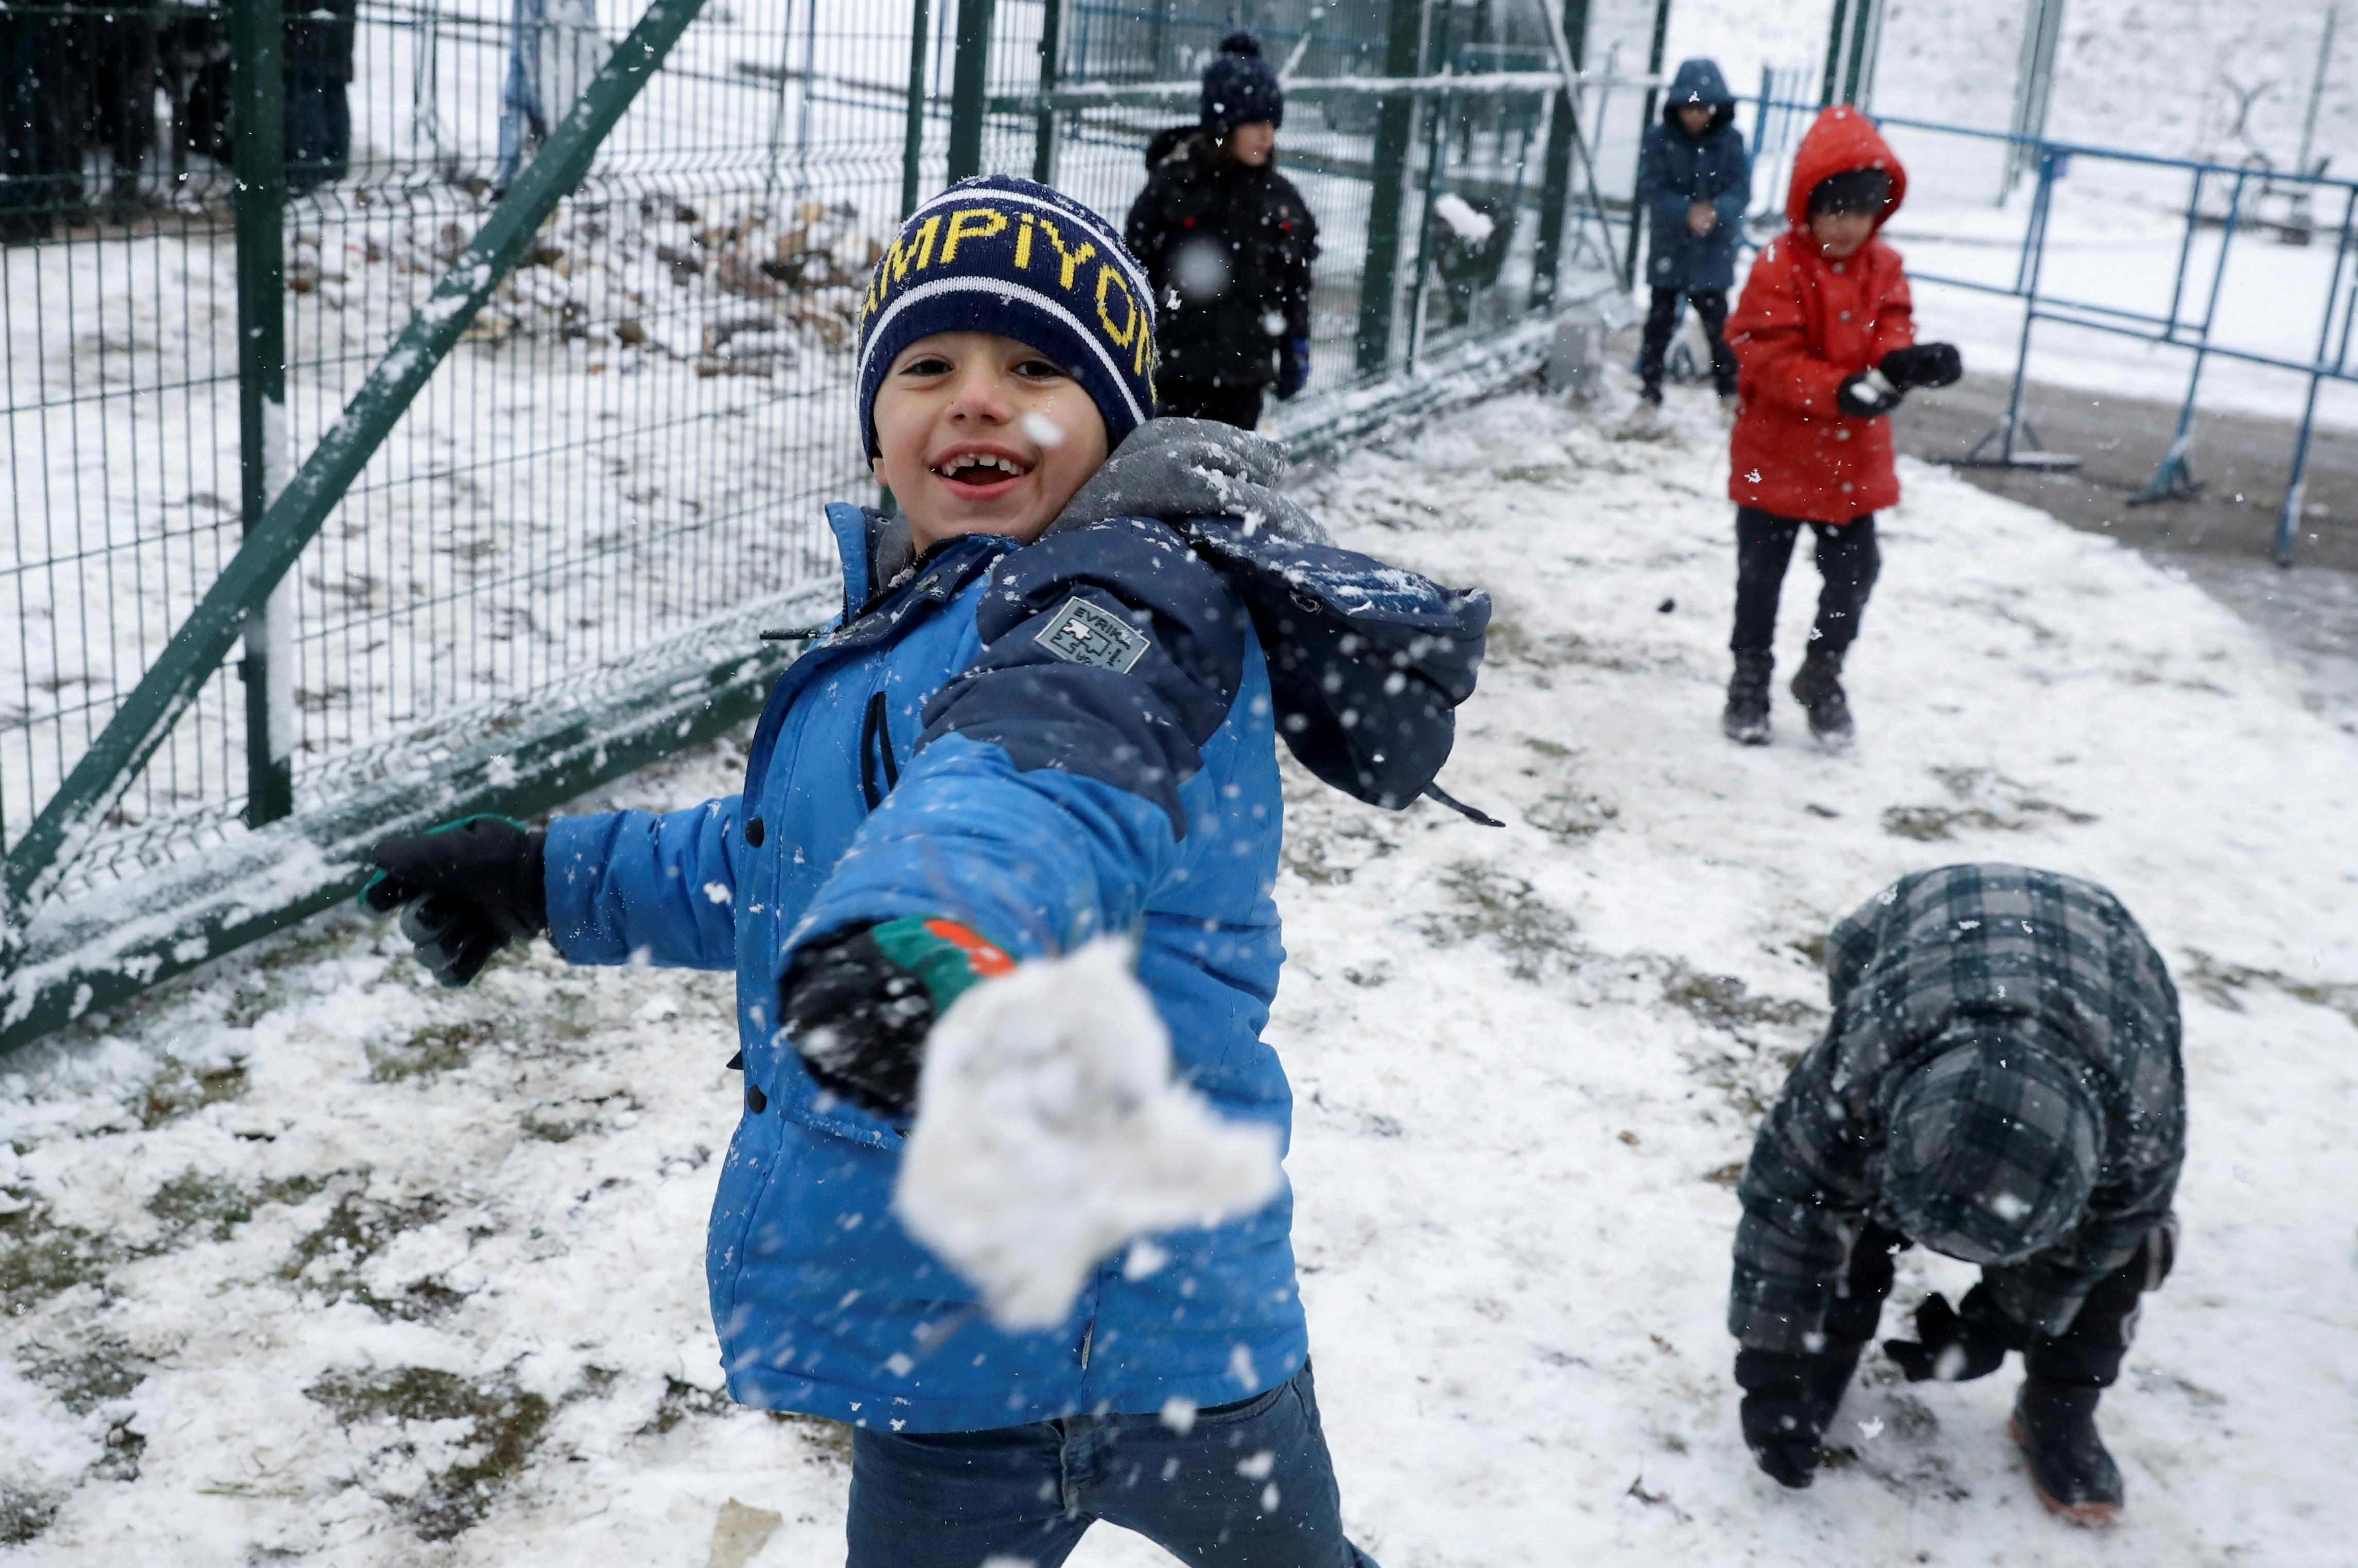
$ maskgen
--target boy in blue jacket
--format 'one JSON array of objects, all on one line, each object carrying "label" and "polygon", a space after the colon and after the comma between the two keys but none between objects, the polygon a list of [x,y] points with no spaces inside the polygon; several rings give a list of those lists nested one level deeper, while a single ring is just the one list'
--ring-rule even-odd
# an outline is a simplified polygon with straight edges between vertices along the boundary
[{"label": "boy in blue jacket", "polygon": [[1732,402],[1736,393],[1737,365],[1724,339],[1728,291],[1734,283],[1736,255],[1750,190],[1750,167],[1742,135],[1733,124],[1736,103],[1715,62],[1697,58],[1681,64],[1669,89],[1661,123],[1646,128],[1641,146],[1636,192],[1651,217],[1647,281],[1652,290],[1640,353],[1641,402],[1648,408],[1660,406],[1666,351],[1674,328],[1678,298],[1683,294],[1698,314],[1711,351],[1714,385],[1724,403]]},{"label": "boy in blue jacket", "polygon": [[1478,661],[1487,603],[1336,548],[1273,487],[1282,462],[1259,438],[1192,420],[1153,420],[1152,295],[1138,266],[1098,215],[1041,185],[999,177],[958,184],[917,210],[879,265],[862,315],[857,395],[868,454],[902,514],[830,506],[845,570],[843,614],[780,678],[754,735],[742,794],[677,811],[556,817],[544,836],[488,817],[379,846],[372,906],[401,909],[422,961],[462,984],[506,941],[545,932],[569,960],[734,969],[746,1108],[719,1183],[707,1249],[710,1297],[731,1396],[747,1404],[825,1416],[855,1428],[849,1561],[858,1568],[972,1568],[993,1556],[1061,1563],[1095,1518],[1139,1530],[1190,1563],[1347,1568],[1369,1562],[1347,1541],[1317,1411],[1290,1240],[1290,1192],[1241,1220],[1157,1238],[1152,1272],[1101,1263],[1065,1323],[1047,1332],[1009,1331],[979,1311],[977,1292],[903,1230],[890,1206],[928,1029],[960,992],[990,975],[1109,933],[1136,939],[1138,975],[1171,1033],[1175,1071],[1226,1117],[1289,1128],[1290,1088],[1262,1031],[1283,957],[1272,891],[1282,816],[1274,744],[1280,731],[1312,771],[1366,799],[1400,806],[1430,785]]}]

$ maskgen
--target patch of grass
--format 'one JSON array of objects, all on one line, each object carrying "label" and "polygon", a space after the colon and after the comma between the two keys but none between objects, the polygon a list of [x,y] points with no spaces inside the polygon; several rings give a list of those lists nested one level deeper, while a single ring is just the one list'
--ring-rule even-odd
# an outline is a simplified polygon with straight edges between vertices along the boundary
[{"label": "patch of grass", "polygon": [[241,1062],[209,1069],[195,1069],[175,1057],[167,1056],[158,1073],[140,1092],[131,1107],[142,1129],[149,1131],[208,1106],[242,1097],[248,1086],[247,1070]]},{"label": "patch of grass", "polygon": [[2358,1027],[2358,984],[2299,979],[2277,970],[2222,962],[2202,950],[2189,949],[2187,961],[2179,971],[2182,982],[2224,1010],[2244,1011],[2239,993],[2264,985],[2297,1000],[2339,1012],[2354,1027]]},{"label": "patch of grass", "polygon": [[147,1205],[148,1210],[168,1227],[166,1248],[178,1244],[199,1227],[208,1227],[210,1240],[229,1240],[236,1226],[251,1219],[256,1206],[265,1204],[299,1204],[326,1188],[329,1177],[306,1175],[265,1182],[250,1190],[223,1176],[205,1174],[190,1168],[162,1184]]},{"label": "patch of grass", "polygon": [[365,1264],[403,1232],[438,1222],[446,1213],[442,1199],[430,1194],[401,1204],[371,1199],[359,1191],[342,1193],[323,1225],[300,1238],[278,1275],[283,1281],[319,1287],[329,1301],[354,1301],[373,1310],[382,1320],[422,1321],[443,1315],[465,1301],[464,1294],[432,1278],[411,1281],[396,1295],[381,1296],[359,1277]]},{"label": "patch of grass", "polygon": [[820,1458],[849,1468],[852,1456],[852,1434],[849,1426],[823,1418],[785,1411],[767,1411],[773,1423],[795,1429],[818,1450]]},{"label": "patch of grass", "polygon": [[52,1494],[13,1488],[0,1488],[0,1545],[23,1545],[30,1542],[49,1528],[58,1512],[60,1499]]},{"label": "patch of grass", "polygon": [[1576,665],[1624,672],[1639,667],[1633,660],[1601,648],[1576,633],[1565,633],[1536,636],[1514,622],[1492,621],[1486,633],[1486,660],[1494,663],[1516,663],[1543,669]]},{"label": "patch of grass", "polygon": [[1608,823],[1617,818],[1618,806],[1593,795],[1557,793],[1543,797],[1522,813],[1526,822],[1566,844],[1592,838]]},{"label": "patch of grass", "polygon": [[1572,916],[1539,899],[1531,883],[1487,864],[1462,860],[1447,868],[1438,879],[1440,889],[1456,904],[1455,909],[1426,916],[1422,935],[1437,947],[1486,939],[1507,957],[1511,973],[1519,979],[1537,983],[1552,962],[1575,967],[1585,951],[1576,941],[1577,924]]},{"label": "patch of grass", "polygon": [[2024,787],[1987,768],[1935,766],[1928,771],[1959,806],[1896,806],[1884,811],[1881,823],[1886,833],[1925,843],[1952,839],[1960,828],[1990,831],[2025,831],[2046,818],[2058,818],[2077,826],[2096,822],[2096,816],[2029,794]]},{"label": "patch of grass", "polygon": [[101,1336],[68,1349],[53,1349],[37,1346],[28,1348],[23,1357],[23,1368],[31,1379],[49,1389],[70,1413],[83,1416],[105,1403],[126,1397],[145,1380],[149,1364],[120,1339]]},{"label": "patch of grass", "polygon": [[650,1436],[665,1434],[687,1420],[726,1415],[737,1408],[724,1390],[708,1390],[666,1374],[665,1392],[659,1398],[655,1414],[638,1430],[638,1435]]},{"label": "patch of grass", "polygon": [[1322,886],[1338,885],[1349,881],[1358,869],[1394,852],[1399,846],[1370,823],[1347,817],[1325,830],[1312,828],[1286,833],[1281,854],[1285,866],[1305,881]]},{"label": "patch of grass", "polygon": [[1732,1189],[1739,1183],[1745,1168],[1745,1162],[1738,1161],[1717,1167],[1704,1173],[1703,1179],[1711,1184]]},{"label": "patch of grass", "polygon": [[1741,978],[1707,974],[1673,960],[1661,979],[1664,999],[1706,1024],[1741,1037],[1745,1032],[1767,1026],[1791,1027],[1813,1022],[1823,1014],[1811,1003],[1753,996]]},{"label": "patch of grass", "polygon": [[385,1499],[397,1505],[420,1537],[427,1541],[451,1540],[483,1520],[500,1491],[527,1465],[555,1409],[543,1395],[521,1390],[507,1377],[479,1382],[438,1369],[406,1367],[388,1369],[330,1373],[304,1391],[307,1397],[326,1407],[347,1427],[362,1422],[469,1422],[470,1432],[461,1461],[434,1473],[416,1494]]},{"label": "patch of grass", "polygon": [[525,1111],[521,1122],[522,1130],[529,1136],[544,1141],[562,1143],[599,1129],[609,1119],[606,1108],[619,1099],[622,1109],[634,1111],[642,1108],[634,1098],[622,1090],[612,1094],[570,1103],[575,1106],[588,1108],[569,1116],[552,1114],[554,1108],[543,1104]]},{"label": "patch of grass", "polygon": [[36,1200],[12,1214],[0,1216],[0,1315],[21,1316],[43,1301],[82,1284],[101,1284],[108,1269],[123,1257],[125,1251],[110,1238],[75,1226],[56,1223],[48,1206]]},{"label": "patch of grass", "polygon": [[465,1067],[476,1048],[492,1043],[497,1032],[492,1024],[483,1021],[468,1021],[423,1028],[402,1042],[367,1046],[373,1082],[393,1083]]}]

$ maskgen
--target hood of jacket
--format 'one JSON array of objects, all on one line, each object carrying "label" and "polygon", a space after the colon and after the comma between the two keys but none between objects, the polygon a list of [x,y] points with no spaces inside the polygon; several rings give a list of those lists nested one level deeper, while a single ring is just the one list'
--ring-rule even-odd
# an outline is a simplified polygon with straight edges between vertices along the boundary
[{"label": "hood of jacket", "polygon": [[1207,164],[1211,138],[1202,126],[1193,124],[1173,125],[1155,135],[1147,145],[1144,162],[1150,173],[1160,168],[1175,156]]},{"label": "hood of jacket", "polygon": [[1683,107],[1699,104],[1712,107],[1714,114],[1705,135],[1733,122],[1736,110],[1735,98],[1715,61],[1699,57],[1681,63],[1665,94],[1662,115],[1665,124],[1682,130],[1677,121],[1677,112]]},{"label": "hood of jacket", "polygon": [[1847,170],[1870,168],[1883,170],[1890,178],[1890,189],[1875,222],[1877,232],[1896,213],[1904,200],[1908,178],[1903,166],[1867,117],[1853,106],[1838,105],[1823,109],[1803,137],[1796,152],[1787,206],[1789,222],[1795,229],[1807,228],[1810,194],[1826,178]]}]

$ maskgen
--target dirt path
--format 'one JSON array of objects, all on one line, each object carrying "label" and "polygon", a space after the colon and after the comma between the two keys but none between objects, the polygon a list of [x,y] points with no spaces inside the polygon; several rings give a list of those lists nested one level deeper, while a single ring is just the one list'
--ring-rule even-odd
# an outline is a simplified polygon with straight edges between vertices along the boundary
[{"label": "dirt path", "polygon": [[[2075,527],[2116,537],[2196,581],[2253,623],[2300,666],[2314,696],[2346,729],[2358,725],[2358,441],[2346,431],[2321,428],[2312,438],[2295,570],[2278,569],[2273,559],[2275,530],[2299,427],[2288,421],[2235,414],[2199,414],[2189,460],[2202,493],[2189,500],[2131,506],[2176,435],[2177,405],[2032,385],[2027,389],[2025,410],[2048,448],[2082,458],[2075,472],[1960,468],[1959,474],[1984,490],[2037,506]],[[2011,385],[2004,375],[1971,375],[1952,389],[1913,395],[1894,419],[1899,449],[1927,460],[1949,462],[1966,451],[2004,416]]]}]

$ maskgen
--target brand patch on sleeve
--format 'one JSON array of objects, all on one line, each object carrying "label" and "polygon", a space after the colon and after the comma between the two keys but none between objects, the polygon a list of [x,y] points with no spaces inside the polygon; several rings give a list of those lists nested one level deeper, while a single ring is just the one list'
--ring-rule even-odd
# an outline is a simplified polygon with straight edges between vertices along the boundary
[{"label": "brand patch on sleeve", "polygon": [[1124,674],[1132,669],[1149,647],[1149,639],[1120,617],[1077,596],[1068,599],[1034,639],[1059,660]]}]

